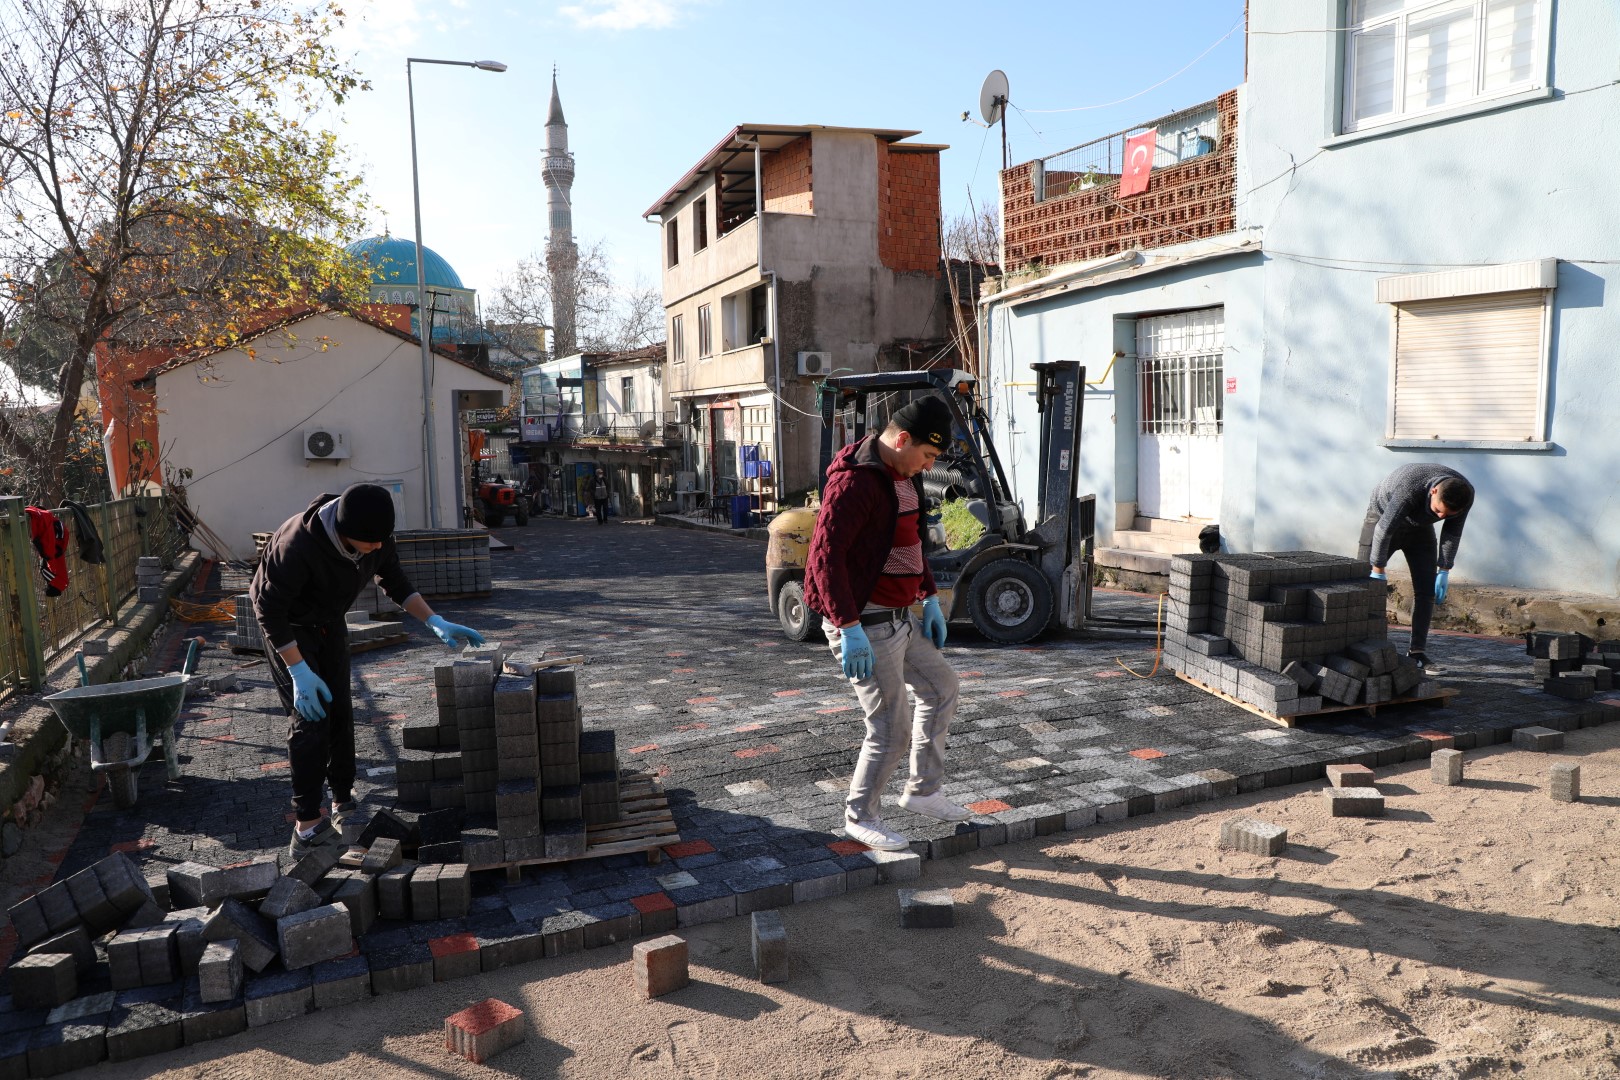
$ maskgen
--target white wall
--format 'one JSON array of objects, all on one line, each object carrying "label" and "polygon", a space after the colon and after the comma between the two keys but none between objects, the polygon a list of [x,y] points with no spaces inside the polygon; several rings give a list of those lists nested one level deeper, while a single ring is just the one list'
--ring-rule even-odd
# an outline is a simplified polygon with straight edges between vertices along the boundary
[{"label": "white wall", "polygon": [[[405,517],[399,528],[426,527],[422,440],[421,353],[416,343],[342,315],[322,314],[251,342],[252,356],[244,349],[233,349],[158,376],[156,389],[163,457],[172,466],[192,469],[187,498],[201,519],[242,556],[252,555],[251,533],[272,530],[321,493],[335,493],[356,482],[403,480]],[[505,384],[435,354],[434,393],[441,525],[454,528],[461,523],[456,501],[456,469],[459,456],[455,407],[459,390],[505,391]],[[338,462],[304,460],[303,430],[324,426],[348,433],[352,457]]]}]

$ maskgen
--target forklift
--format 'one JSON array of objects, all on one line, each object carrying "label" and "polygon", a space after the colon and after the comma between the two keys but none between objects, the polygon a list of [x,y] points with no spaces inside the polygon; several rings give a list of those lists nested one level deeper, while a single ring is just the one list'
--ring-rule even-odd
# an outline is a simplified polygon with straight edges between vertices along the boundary
[{"label": "forklift", "polygon": [[[870,396],[932,392],[944,399],[953,414],[953,439],[932,467],[922,474],[928,524],[924,545],[946,620],[968,619],[984,638],[1009,645],[1029,641],[1050,628],[1083,629],[1091,617],[1094,556],[1095,495],[1077,496],[1084,368],[1074,360],[1033,364],[1040,421],[1038,501],[1033,525],[1026,521],[990,437],[990,422],[977,395],[977,379],[962,370],[926,370],[829,377],[822,385],[820,474],[823,485],[835,451],[836,419],[845,414],[852,442],[866,436]],[[766,563],[769,606],[789,640],[803,641],[820,632],[819,617],[805,606],[803,595],[804,570],[817,509],[810,507],[783,511],[770,522]],[[965,550],[949,550],[938,515],[941,503],[960,498],[983,527],[983,534]]]}]

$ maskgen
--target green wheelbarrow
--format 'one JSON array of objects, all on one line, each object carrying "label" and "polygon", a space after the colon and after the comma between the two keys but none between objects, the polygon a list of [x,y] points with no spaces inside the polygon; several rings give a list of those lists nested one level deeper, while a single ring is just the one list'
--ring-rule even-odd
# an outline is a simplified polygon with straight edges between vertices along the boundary
[{"label": "green wheelbarrow", "polygon": [[73,736],[89,741],[93,771],[106,773],[116,808],[132,807],[137,799],[137,770],[149,757],[155,741],[161,737],[168,780],[178,780],[181,775],[174,730],[197,659],[199,642],[192,640],[181,673],[98,685],[84,685],[48,696],[44,699]]}]

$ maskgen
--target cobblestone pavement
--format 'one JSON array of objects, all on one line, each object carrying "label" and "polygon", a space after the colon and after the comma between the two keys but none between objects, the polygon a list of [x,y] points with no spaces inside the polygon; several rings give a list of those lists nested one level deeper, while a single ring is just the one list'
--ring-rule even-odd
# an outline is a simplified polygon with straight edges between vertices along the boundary
[{"label": "cobblestone pavement", "polygon": [[[547,518],[498,533],[518,549],[493,555],[496,592],[487,599],[443,602],[439,611],[523,652],[543,648],[587,654],[580,693],[587,727],[614,727],[623,765],[663,777],[683,840],[659,865],[631,855],[524,871],[521,885],[507,886],[499,873],[479,874],[470,929],[479,934],[577,909],[606,920],[676,909],[685,923],[831,894],[876,880],[871,861],[838,834],[843,796],[860,740],[861,715],[824,644],[784,641],[764,603],[763,544],[711,533]],[[1054,639],[1019,648],[992,645],[957,625],[946,654],[963,679],[962,706],[950,741],[948,794],[982,812],[970,825],[947,826],[894,810],[888,820],[929,857],[1174,807],[1238,791],[1317,780],[1329,763],[1389,764],[1429,753],[1435,732],[1453,736],[1459,749],[1507,740],[1513,727],[1536,723],[1566,729],[1620,717],[1620,694],[1584,704],[1561,701],[1531,686],[1531,662],[1515,642],[1438,635],[1429,653],[1449,669],[1442,681],[1463,690],[1449,708],[1385,709],[1375,720],[1349,711],[1286,730],[1159,672],[1152,678],[1133,677],[1117,659],[1146,674],[1154,656],[1141,640]],[[61,877],[115,850],[135,853],[148,872],[187,859],[222,865],[284,848],[290,825],[283,717],[264,667],[223,650],[225,626],[207,626],[203,673],[241,669],[241,690],[191,701],[178,727],[184,780],[165,785],[160,759],[144,767],[137,807],[117,812],[104,791],[60,865]],[[431,662],[445,650],[412,620],[409,643],[354,658],[361,778],[357,794],[369,806],[393,804],[392,763],[403,721],[433,716]],[[1154,600],[1128,594],[1098,594],[1110,610],[1152,619]],[[377,932],[423,940],[452,931],[441,924],[379,925]],[[154,671],[178,668],[183,626],[155,654]]]}]

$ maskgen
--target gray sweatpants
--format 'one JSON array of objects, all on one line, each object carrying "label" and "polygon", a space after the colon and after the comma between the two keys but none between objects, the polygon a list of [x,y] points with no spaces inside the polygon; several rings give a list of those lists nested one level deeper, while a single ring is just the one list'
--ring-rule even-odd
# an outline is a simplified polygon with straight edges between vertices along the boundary
[{"label": "gray sweatpants", "polygon": [[[945,741],[958,704],[958,677],[923,632],[915,616],[900,622],[864,627],[874,653],[873,676],[850,680],[865,715],[865,736],[845,804],[849,820],[864,821],[879,818],[882,791],[909,749],[910,774],[905,793],[922,796],[936,792],[943,781]],[[840,659],[841,641],[837,626],[822,623],[834,657]],[[910,695],[916,695],[915,709],[911,706]]]}]

